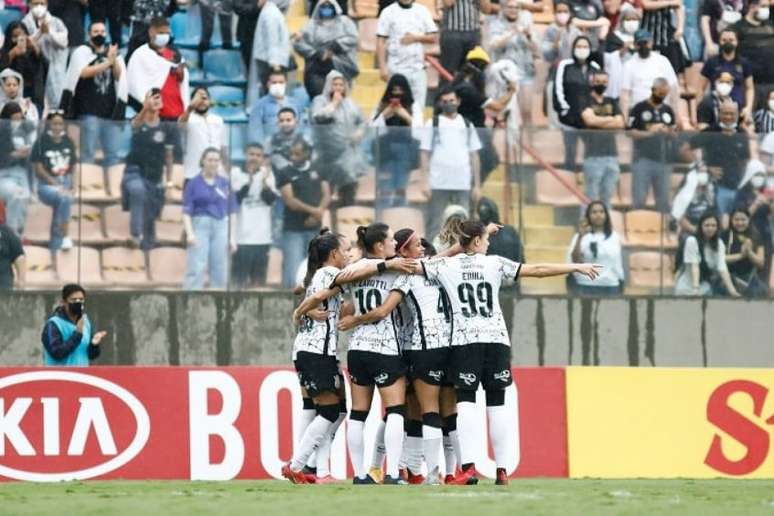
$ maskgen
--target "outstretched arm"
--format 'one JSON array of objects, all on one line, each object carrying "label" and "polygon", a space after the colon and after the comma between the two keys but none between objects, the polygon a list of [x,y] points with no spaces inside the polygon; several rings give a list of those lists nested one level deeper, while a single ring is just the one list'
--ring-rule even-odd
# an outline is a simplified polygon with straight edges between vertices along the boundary
[{"label": "outstretched arm", "polygon": [[393,289],[383,304],[362,315],[351,315],[342,317],[338,323],[337,328],[342,331],[346,331],[360,325],[366,324],[384,319],[396,308],[403,298],[403,293]]},{"label": "outstretched arm", "polygon": [[384,270],[389,270],[395,272],[399,272],[411,274],[420,267],[418,262],[412,259],[398,258],[382,261],[383,262],[371,261],[359,261],[348,266],[337,275],[334,281],[334,285],[339,286],[361,280],[380,273],[380,264],[384,264]]},{"label": "outstretched arm", "polygon": [[568,274],[573,273],[578,273],[588,277],[593,280],[597,278],[602,270],[602,266],[598,264],[581,263],[559,264],[544,263],[542,264],[523,264],[519,275],[522,277],[548,277]]}]

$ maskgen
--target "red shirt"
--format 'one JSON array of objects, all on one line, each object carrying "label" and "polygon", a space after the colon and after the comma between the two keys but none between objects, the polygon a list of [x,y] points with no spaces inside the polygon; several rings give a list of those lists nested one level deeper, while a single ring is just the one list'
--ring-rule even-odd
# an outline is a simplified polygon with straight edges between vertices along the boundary
[{"label": "red shirt", "polygon": [[[175,70],[170,70],[169,74],[161,89],[161,94],[163,106],[160,112],[160,117],[164,119],[177,119],[182,115],[185,109],[179,86],[180,81],[177,77]],[[170,48],[164,48],[159,52],[161,56],[173,63],[175,54]]]}]

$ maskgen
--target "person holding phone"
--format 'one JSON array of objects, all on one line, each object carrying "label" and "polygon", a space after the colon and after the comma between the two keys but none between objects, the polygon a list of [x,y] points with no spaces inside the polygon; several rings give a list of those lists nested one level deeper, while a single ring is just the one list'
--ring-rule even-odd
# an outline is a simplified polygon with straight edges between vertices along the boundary
[{"label": "person holding phone", "polygon": [[68,284],[63,287],[60,304],[49,318],[44,326],[41,337],[43,348],[44,365],[49,366],[65,366],[84,367],[89,366],[90,361],[97,359],[101,351],[100,344],[107,335],[107,331],[100,331],[94,332],[92,324],[85,312],[85,302],[86,294],[84,288],[77,284]]},{"label": "person holding phone", "polygon": [[568,255],[568,263],[597,263],[603,266],[599,277],[592,281],[586,276],[577,273],[573,275],[576,293],[582,296],[600,297],[620,295],[623,290],[624,273],[622,259],[622,248],[619,236],[612,228],[611,219],[607,208],[602,201],[594,201],[589,204],[584,215],[581,219],[578,232],[573,238]]}]

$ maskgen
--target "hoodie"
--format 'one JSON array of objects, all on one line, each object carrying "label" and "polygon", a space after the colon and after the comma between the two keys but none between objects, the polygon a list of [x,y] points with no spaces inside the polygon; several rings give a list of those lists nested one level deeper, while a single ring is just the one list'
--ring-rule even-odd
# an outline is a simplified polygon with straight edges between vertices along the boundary
[{"label": "hoodie", "polygon": [[19,86],[17,96],[13,98],[8,97],[3,89],[0,86],[0,111],[6,103],[13,101],[20,105],[24,113],[26,120],[35,124],[39,123],[39,113],[37,108],[31,99],[23,97],[24,87],[24,80],[21,74],[10,68],[7,68],[0,73],[0,82],[5,80],[8,77],[15,77],[19,82]]},{"label": "hoodie", "polygon": [[[494,255],[503,257],[513,261],[522,263],[524,259],[523,247],[517,230],[512,225],[505,225],[495,234],[490,236],[490,244],[486,255]],[[486,197],[482,197],[478,205],[478,212],[480,220],[485,224],[494,223],[500,224],[499,210],[494,201]]]},{"label": "hoodie", "polygon": [[[357,62],[358,30],[355,24],[348,16],[344,15],[340,6],[337,2],[322,1],[316,5],[310,19],[300,32],[300,37],[294,44],[294,49],[307,60],[314,59],[319,59],[326,50],[331,50],[333,54],[332,61],[334,70],[341,72],[348,79],[355,77],[359,72]],[[332,20],[322,20],[319,15],[321,5],[330,5],[334,7],[336,15]]]}]

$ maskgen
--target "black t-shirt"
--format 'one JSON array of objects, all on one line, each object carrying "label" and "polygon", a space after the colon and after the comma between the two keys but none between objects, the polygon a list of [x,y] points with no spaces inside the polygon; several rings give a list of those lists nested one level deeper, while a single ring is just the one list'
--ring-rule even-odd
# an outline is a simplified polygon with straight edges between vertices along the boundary
[{"label": "black t-shirt", "polygon": [[599,18],[603,15],[603,8],[600,1],[595,0],[570,0],[569,5],[575,18],[586,21],[593,21]]},{"label": "black t-shirt", "polygon": [[[663,103],[656,107],[647,99],[633,106],[629,116],[629,127],[634,130],[647,131],[653,124],[660,123],[669,126],[674,126],[676,119],[674,112],[671,107]],[[671,136],[664,133],[656,133],[652,136],[634,139],[634,158],[645,158],[658,161],[664,161],[668,156],[668,150],[671,146]]]},{"label": "black t-shirt", "polygon": [[467,81],[460,81],[454,88],[457,94],[460,98],[460,105],[458,111],[461,115],[472,123],[476,127],[484,127],[486,117],[484,110],[484,105],[488,99],[486,95],[478,90],[473,84]]},{"label": "black t-shirt", "polygon": [[[749,258],[743,258],[743,259],[727,265],[729,273],[737,277],[748,280],[755,270],[755,266]],[[726,230],[721,236],[726,246],[726,254],[740,254],[743,244],[749,237],[743,235],[735,234],[730,230]],[[759,242],[753,241],[753,251],[755,251],[761,246]]]},{"label": "black t-shirt", "polygon": [[73,141],[65,134],[60,142],[56,142],[45,132],[38,140],[32,148],[30,160],[34,163],[41,163],[49,174],[59,177],[71,173],[72,165],[77,161],[76,151]]},{"label": "black t-shirt", "polygon": [[21,241],[8,226],[4,224],[0,224],[0,290],[10,290],[13,286],[14,275],[12,265],[15,260],[24,253]]},{"label": "black t-shirt", "polygon": [[168,123],[160,123],[152,127],[143,123],[139,128],[133,129],[129,153],[126,159],[126,165],[137,165],[146,179],[153,182],[161,182],[165,161],[165,147],[168,145],[175,146],[177,133],[174,124]]},{"label": "black t-shirt", "polygon": [[743,129],[739,128],[735,134],[723,134],[717,126],[713,126],[706,129],[694,137],[691,143],[692,148],[702,147],[704,155],[704,161],[708,167],[719,167],[722,171],[722,177],[716,181],[718,185],[729,189],[736,190],[744,173],[746,164],[750,157],[749,137]]},{"label": "black t-shirt", "polygon": [[[586,157],[612,157],[617,156],[617,149],[614,132],[610,130],[589,128],[585,128],[584,132],[585,154]],[[614,117],[621,114],[620,107],[615,99],[608,97],[604,97],[602,101],[598,102],[589,95],[581,110],[581,114],[586,108],[591,108],[596,116],[605,117]]]},{"label": "black t-shirt", "polygon": [[[281,190],[283,186],[290,184],[295,198],[311,206],[319,206],[322,196],[322,185],[323,180],[321,175],[312,164],[302,168],[291,165],[283,169],[277,174],[276,181],[277,188]],[[284,229],[292,231],[311,230],[320,230],[321,224],[312,227],[305,227],[304,222],[309,216],[306,212],[294,211],[286,206],[284,212]]]},{"label": "black t-shirt", "polygon": [[[112,118],[116,103],[116,98],[115,83],[113,79],[112,66],[99,74],[91,78],[81,78],[78,82],[73,98],[75,114],[78,116],[85,115],[93,115],[102,118],[108,119]],[[98,55],[96,59],[89,63],[89,66],[104,62],[106,59],[106,55]]]},{"label": "black t-shirt", "polygon": [[752,73],[755,83],[761,83],[770,84],[774,83],[774,47],[774,22],[769,20],[758,25],[754,25],[745,19],[732,26],[737,30],[739,41],[738,52],[748,60],[752,68]]}]

